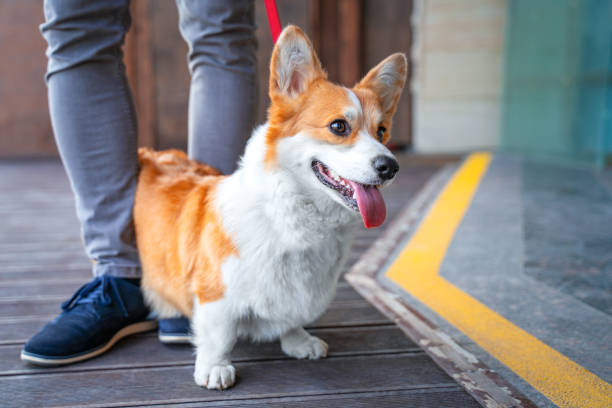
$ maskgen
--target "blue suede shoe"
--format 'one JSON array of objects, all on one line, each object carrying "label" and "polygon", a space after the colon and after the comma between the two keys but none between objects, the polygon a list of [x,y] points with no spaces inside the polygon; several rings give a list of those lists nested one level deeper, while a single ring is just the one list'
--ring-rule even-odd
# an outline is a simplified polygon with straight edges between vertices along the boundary
[{"label": "blue suede shoe", "polygon": [[173,344],[190,343],[191,339],[190,323],[188,319],[184,318],[172,318],[168,319],[160,319],[159,324],[158,337],[160,341],[165,344]]},{"label": "blue suede shoe", "polygon": [[36,365],[53,366],[69,364],[89,359],[105,352],[120,339],[129,335],[154,329],[156,325],[155,321],[146,319],[149,311],[145,304],[138,285],[125,279],[106,276],[101,276],[83,286],[67,301],[62,304],[62,313],[26,342],[21,354],[22,361]]}]

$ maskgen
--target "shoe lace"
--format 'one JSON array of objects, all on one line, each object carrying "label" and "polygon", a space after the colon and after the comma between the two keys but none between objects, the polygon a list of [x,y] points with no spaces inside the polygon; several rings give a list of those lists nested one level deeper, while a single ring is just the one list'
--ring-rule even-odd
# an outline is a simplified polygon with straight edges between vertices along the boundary
[{"label": "shoe lace", "polygon": [[103,275],[82,286],[70,299],[62,303],[62,310],[68,311],[81,304],[100,304],[106,306],[111,305],[113,300],[112,292],[124,316],[128,318],[128,312],[121,298],[121,296],[117,286],[116,278],[113,278]]}]

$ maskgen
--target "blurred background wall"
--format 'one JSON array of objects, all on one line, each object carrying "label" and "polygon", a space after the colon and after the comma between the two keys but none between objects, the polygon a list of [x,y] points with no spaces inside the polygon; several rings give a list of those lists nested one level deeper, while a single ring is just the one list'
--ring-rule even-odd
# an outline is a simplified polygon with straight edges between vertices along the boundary
[{"label": "blurred background wall", "polygon": [[43,20],[42,1],[13,1],[0,0],[0,157],[45,156],[56,154],[49,119],[44,78],[46,64],[45,49],[46,45],[38,30],[38,26]]},{"label": "blurred background wall", "polygon": [[[138,113],[139,123],[139,143],[161,149],[172,147],[185,149],[187,145],[187,110],[189,75],[186,63],[187,48],[178,31],[178,17],[174,0],[132,0],[132,26],[124,44],[125,61]],[[352,85],[371,67],[391,53],[399,51],[410,54],[411,30],[410,21],[412,1],[408,0],[326,0],[276,0],[283,25],[291,23],[301,26],[312,39],[332,80]],[[48,114],[44,76],[46,61],[44,53],[46,45],[37,28],[44,19],[41,0],[0,1],[0,49],[3,53],[0,73],[0,158],[15,158],[57,155]],[[259,95],[258,122],[264,122],[268,103],[267,89],[268,67],[272,46],[263,0],[255,0],[258,43]],[[400,103],[394,126],[394,143],[408,146],[411,141],[411,98],[409,92],[405,92]]]},{"label": "blurred background wall", "polygon": [[[461,153],[477,149],[494,149],[605,166],[612,154],[612,0],[277,0],[281,22],[298,24],[309,34],[332,80],[352,85],[371,67],[392,52],[401,51],[410,55],[410,85],[403,94],[394,123],[393,142],[397,147],[406,147],[417,153]],[[125,61],[138,112],[140,144],[160,148],[186,148],[189,73],[186,64],[187,48],[178,31],[176,6],[171,0],[132,0],[133,23],[125,45]],[[46,63],[45,46],[37,27],[43,21],[42,0],[0,1],[0,49],[3,53],[0,68],[0,159],[57,155],[47,112],[46,91],[43,79]],[[258,28],[259,103],[257,120],[263,123],[268,104],[267,89],[269,59],[272,47],[263,0],[255,0]]]},{"label": "blurred background wall", "polygon": [[502,131],[502,146],[505,150],[547,158],[561,159],[604,166],[612,153],[612,0],[515,0],[509,2],[506,48],[504,87],[504,119]]},{"label": "blurred background wall", "polygon": [[494,148],[499,146],[504,55],[504,32],[507,4],[506,0],[433,0],[416,0],[414,10],[415,39],[413,53],[414,72],[413,81],[415,130],[414,135],[414,147],[416,151],[429,153],[465,152],[473,149]]}]

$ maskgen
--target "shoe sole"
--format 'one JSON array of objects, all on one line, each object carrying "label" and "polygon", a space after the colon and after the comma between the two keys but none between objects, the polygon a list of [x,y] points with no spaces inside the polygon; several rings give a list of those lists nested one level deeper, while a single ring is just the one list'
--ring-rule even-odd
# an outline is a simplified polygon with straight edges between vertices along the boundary
[{"label": "shoe sole", "polygon": [[190,344],[191,342],[191,336],[186,335],[174,334],[166,334],[158,333],[158,337],[159,341],[165,344]]},{"label": "shoe sole", "polygon": [[57,366],[71,364],[90,359],[106,352],[116,343],[124,337],[135,334],[152,330],[157,327],[157,322],[153,320],[151,321],[144,321],[129,325],[120,330],[104,345],[95,349],[76,356],[65,358],[51,358],[27,352],[22,349],[21,356],[21,360],[34,365],[45,366]]}]

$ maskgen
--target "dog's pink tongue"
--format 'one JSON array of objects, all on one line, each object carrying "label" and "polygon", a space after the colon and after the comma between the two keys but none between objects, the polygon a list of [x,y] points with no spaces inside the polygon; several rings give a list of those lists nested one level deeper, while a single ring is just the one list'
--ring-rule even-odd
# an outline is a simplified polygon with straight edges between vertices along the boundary
[{"label": "dog's pink tongue", "polygon": [[384,222],[386,215],[386,209],[384,201],[380,192],[376,186],[368,186],[351,181],[348,181],[356,194],[356,198],[360,213],[366,228],[372,228],[380,226]]}]

